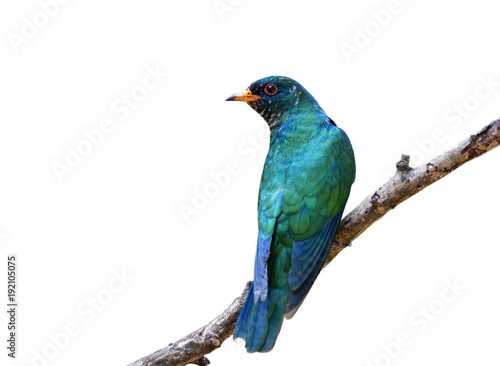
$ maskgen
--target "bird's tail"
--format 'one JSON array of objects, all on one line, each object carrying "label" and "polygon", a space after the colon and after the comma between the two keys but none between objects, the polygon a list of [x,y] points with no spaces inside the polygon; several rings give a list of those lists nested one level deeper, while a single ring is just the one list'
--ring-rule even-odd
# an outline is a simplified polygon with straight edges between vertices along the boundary
[{"label": "bird's tail", "polygon": [[255,301],[254,293],[252,284],[234,330],[234,338],[243,338],[246,342],[246,348],[248,352],[269,352],[274,346],[283,322],[289,290],[288,286],[277,289],[269,287],[267,296],[264,301],[259,298]]}]

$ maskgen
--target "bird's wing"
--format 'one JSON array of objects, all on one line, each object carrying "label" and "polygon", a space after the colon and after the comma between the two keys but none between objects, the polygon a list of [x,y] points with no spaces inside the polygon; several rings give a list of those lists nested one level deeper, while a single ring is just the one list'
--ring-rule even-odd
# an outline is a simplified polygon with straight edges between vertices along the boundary
[{"label": "bird's wing", "polygon": [[285,317],[291,318],[300,306],[318,275],[325,261],[339,226],[343,212],[355,174],[354,159],[351,146],[343,130],[335,129],[334,138],[329,146],[334,149],[329,153],[318,151],[324,157],[311,160],[311,166],[303,170],[303,174],[307,175],[306,180],[298,175],[300,184],[289,184],[290,190],[285,190],[283,206],[288,208],[288,213],[290,228],[290,235],[293,242],[291,260],[288,279],[290,290]]},{"label": "bird's wing", "polygon": [[235,328],[235,337],[245,338],[247,348],[250,352],[271,350],[282,325],[284,313],[289,318],[294,314],[307,294],[322,267],[338,227],[342,213],[354,176],[354,163],[351,146],[344,132],[332,126],[332,132],[319,144],[320,148],[305,149],[301,155],[287,161],[272,155],[268,155],[261,182],[258,212],[259,232],[252,292],[247,299]]}]

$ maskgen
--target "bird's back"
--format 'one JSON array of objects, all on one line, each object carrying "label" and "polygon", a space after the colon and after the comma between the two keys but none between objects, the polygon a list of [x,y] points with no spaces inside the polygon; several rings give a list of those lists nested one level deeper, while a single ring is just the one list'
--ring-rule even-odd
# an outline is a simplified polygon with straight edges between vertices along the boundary
[{"label": "bird's back", "polygon": [[265,119],[271,129],[271,141],[262,176],[259,192],[258,215],[259,232],[255,259],[254,280],[235,327],[234,337],[246,339],[246,347],[249,352],[267,352],[273,348],[285,316],[291,318],[303,301],[320,271],[335,237],[354,177],[355,171],[353,151],[347,135],[329,119],[316,101],[301,85],[292,79],[278,76],[272,76],[255,81],[244,93],[235,93],[228,100],[245,101]]},{"label": "bird's back", "polygon": [[[267,338],[274,340],[281,327],[283,316],[292,317],[306,296],[323,265],[338,227],[354,176],[354,157],[350,143],[345,133],[329,122],[318,126],[294,129],[290,131],[283,131],[272,140],[264,168],[259,193],[258,215],[259,225],[259,237],[264,240],[270,240],[269,253],[267,260],[267,294],[276,295],[268,309],[269,328]],[[256,267],[256,274],[262,269]],[[260,260],[258,251],[256,261]]]}]

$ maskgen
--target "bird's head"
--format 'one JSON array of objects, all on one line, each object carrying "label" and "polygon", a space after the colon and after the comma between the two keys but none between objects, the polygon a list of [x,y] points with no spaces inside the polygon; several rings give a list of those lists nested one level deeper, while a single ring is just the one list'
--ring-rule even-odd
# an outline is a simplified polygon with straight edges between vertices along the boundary
[{"label": "bird's head", "polygon": [[320,108],[314,98],[308,93],[306,89],[296,81],[290,78],[281,76],[269,76],[256,81],[249,86],[246,91],[234,94],[227,98],[226,101],[242,101],[247,102],[249,106],[261,115],[268,123],[272,127],[288,112],[292,112],[298,108],[302,108],[313,109]]}]

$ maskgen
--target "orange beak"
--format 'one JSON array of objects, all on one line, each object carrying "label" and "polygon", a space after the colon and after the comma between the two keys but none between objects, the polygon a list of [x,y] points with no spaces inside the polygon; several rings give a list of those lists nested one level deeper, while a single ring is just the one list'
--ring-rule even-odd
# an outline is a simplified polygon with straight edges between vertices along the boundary
[{"label": "orange beak", "polygon": [[263,98],[258,95],[254,95],[250,90],[247,90],[243,92],[236,93],[228,97],[225,101],[239,101],[250,102],[261,99]]}]

